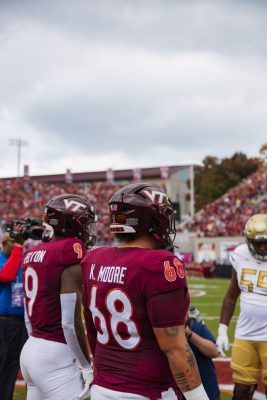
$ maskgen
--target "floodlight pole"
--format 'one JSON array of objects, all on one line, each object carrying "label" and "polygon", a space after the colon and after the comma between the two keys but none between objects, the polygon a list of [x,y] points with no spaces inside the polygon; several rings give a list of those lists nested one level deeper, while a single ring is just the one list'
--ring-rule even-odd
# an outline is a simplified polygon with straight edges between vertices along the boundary
[{"label": "floodlight pole", "polygon": [[28,141],[20,139],[21,138],[11,138],[13,139],[9,139],[9,144],[12,145],[17,146],[18,150],[17,159],[17,177],[20,178],[20,172],[21,154],[21,148],[24,147],[28,147]]},{"label": "floodlight pole", "polygon": [[191,219],[194,215],[195,211],[195,195],[194,190],[195,192],[194,185],[194,165],[191,164],[190,167],[190,211]]}]

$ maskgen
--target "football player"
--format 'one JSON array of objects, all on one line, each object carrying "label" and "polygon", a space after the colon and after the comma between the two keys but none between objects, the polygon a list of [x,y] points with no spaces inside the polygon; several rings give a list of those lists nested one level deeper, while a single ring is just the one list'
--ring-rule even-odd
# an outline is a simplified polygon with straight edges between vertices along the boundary
[{"label": "football player", "polygon": [[27,251],[23,259],[23,285],[25,297],[25,316],[28,332],[30,336],[21,353],[21,368],[24,379],[27,384],[27,400],[35,400],[48,399],[52,400],[79,399],[87,398],[89,394],[89,386],[92,380],[92,372],[81,315],[81,287],[82,283],[80,262],[86,253],[88,247],[93,246],[96,238],[95,234],[96,220],[95,212],[91,204],[81,196],[70,194],[64,194],[53,198],[46,204],[44,213],[45,231],[43,242]]},{"label": "football player", "polygon": [[235,333],[235,337],[232,352],[232,358],[231,365],[234,384],[234,400],[245,400],[252,399],[255,390],[257,386],[260,370],[265,388],[267,385],[267,321],[266,317],[267,313],[267,215],[261,214],[256,214],[247,221],[244,232],[245,243],[238,246],[233,252],[231,256],[231,261],[233,268],[230,284],[222,305],[220,323],[218,332],[217,345],[220,351],[229,350],[228,327],[232,317],[238,297],[240,296],[240,313],[238,317]]},{"label": "football player", "polygon": [[185,274],[184,264],[172,253],[175,234],[175,212],[165,192],[159,188],[150,184],[137,183],[123,187],[114,194],[109,203],[110,215],[110,229],[118,241],[118,247],[102,247],[90,251],[81,262],[84,287],[83,302],[87,327],[88,340],[94,357],[95,374],[91,390],[91,400],[125,400],[133,399],[154,400],[158,399],[171,400],[182,398],[181,390],[187,400],[204,400],[208,399],[201,382],[195,358],[187,342],[185,335],[185,323],[189,302],[189,297]]}]

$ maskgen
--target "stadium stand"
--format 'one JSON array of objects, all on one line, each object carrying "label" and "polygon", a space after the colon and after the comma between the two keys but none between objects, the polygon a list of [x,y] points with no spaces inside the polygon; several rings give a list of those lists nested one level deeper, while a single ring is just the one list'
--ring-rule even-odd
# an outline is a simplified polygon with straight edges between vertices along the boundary
[{"label": "stadium stand", "polygon": [[120,186],[106,183],[76,184],[69,184],[61,183],[53,184],[45,183],[33,180],[22,180],[10,180],[0,181],[0,220],[3,227],[7,222],[15,219],[28,218],[41,218],[45,203],[54,196],[65,193],[72,193],[84,196],[90,200],[95,206],[99,221],[98,226],[98,234],[99,236],[98,245],[111,244],[112,238],[107,228],[107,225],[109,221],[107,204],[110,197]]},{"label": "stadium stand", "polygon": [[[53,181],[49,175],[46,180],[45,177],[35,177],[24,179],[0,179],[0,222],[3,227],[7,221],[19,218],[41,218],[44,205],[52,196],[64,193],[74,193],[87,197],[95,206],[99,221],[98,226],[98,245],[112,244],[112,237],[108,231],[107,226],[109,221],[107,203],[112,194],[122,186],[125,181],[107,183],[102,176],[98,175],[99,181],[65,183],[63,179],[58,176]],[[245,223],[250,216],[256,213],[267,213],[267,166],[263,166],[253,174],[246,178],[238,185],[229,191],[216,201],[208,205],[196,214],[190,221],[185,224],[178,226],[177,231],[185,233],[192,232],[199,237],[205,237],[242,236],[242,231]],[[154,171],[150,178],[154,178]],[[125,175],[124,180],[130,177]]]},{"label": "stadium stand", "polygon": [[[36,176],[25,176],[19,179],[15,178],[4,178],[0,179],[0,227],[5,225],[7,221],[24,218],[41,218],[44,206],[51,197],[65,193],[71,193],[78,194],[87,198],[95,207],[98,218],[98,245],[102,245],[111,244],[113,239],[107,227],[109,221],[108,210],[108,201],[115,191],[124,185],[135,181],[134,170],[118,170],[112,171],[112,180],[108,178],[107,171],[90,172],[69,174],[67,180],[65,174]],[[177,215],[181,213],[186,215],[189,211],[189,202],[187,201],[189,172],[190,165],[180,166],[146,168],[140,169],[138,177],[140,181],[153,183],[163,187],[167,186],[168,191],[173,202],[177,208]]]},{"label": "stadium stand", "polygon": [[226,193],[216,201],[204,207],[200,212],[196,213],[193,219],[184,226],[183,230],[194,232],[201,237],[238,236],[242,236],[242,232],[246,222],[251,215],[258,213],[267,213],[267,166],[263,166],[254,173],[245,179],[238,185]]}]

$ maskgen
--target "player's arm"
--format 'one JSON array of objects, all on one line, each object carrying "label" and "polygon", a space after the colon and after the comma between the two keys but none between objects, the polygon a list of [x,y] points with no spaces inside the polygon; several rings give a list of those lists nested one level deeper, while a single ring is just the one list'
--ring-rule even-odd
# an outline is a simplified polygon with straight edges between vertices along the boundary
[{"label": "player's arm", "polygon": [[90,363],[90,359],[87,347],[84,328],[81,315],[81,299],[82,295],[81,291],[82,285],[82,277],[80,264],[66,267],[61,276],[61,284],[60,299],[61,303],[62,325],[66,341],[77,360],[78,364],[80,365],[84,382],[84,388],[79,397],[79,399],[84,399],[88,398],[90,391],[90,386],[93,379],[93,371]]},{"label": "player's arm", "polygon": [[25,240],[24,239],[22,235],[25,230],[25,226],[19,224],[15,224],[13,230],[13,232],[20,234],[21,235],[17,235],[15,239],[14,238],[15,243],[10,255],[0,272],[0,282],[3,283],[8,283],[15,279],[16,279],[19,267],[22,261],[23,253],[23,245]]},{"label": "player's arm", "polygon": [[86,284],[83,284],[82,291],[82,299],[83,311],[86,328],[87,334],[87,338],[92,356],[94,356],[95,349],[96,345],[97,332],[95,328],[94,322],[91,314],[89,311],[87,300],[87,289]]},{"label": "player's arm", "polygon": [[77,264],[64,269],[61,278],[61,289],[60,294],[62,318],[62,326],[67,343],[76,357],[79,364],[82,368],[89,367],[90,361],[86,343],[84,328],[81,316],[81,289],[82,285],[81,268],[79,264]]},{"label": "player's arm", "polygon": [[240,289],[238,285],[237,275],[235,270],[233,268],[232,273],[232,277],[227,291],[224,298],[221,310],[221,313],[220,322],[228,326],[230,322],[234,312],[237,300],[240,294]]},{"label": "player's arm", "polygon": [[166,356],[174,378],[178,386],[183,393],[186,400],[209,400],[202,383],[195,357],[187,342],[185,334],[185,324],[190,298],[186,281],[184,265],[178,258],[169,253],[157,253],[156,260],[146,259],[147,270],[152,270],[149,266],[152,260],[154,266],[153,273],[149,277],[149,284],[146,291],[147,297],[146,302],[147,314],[149,319],[159,346],[162,351]]},{"label": "player's arm", "polygon": [[237,275],[234,269],[232,271],[232,275],[229,287],[225,295],[222,306],[221,311],[220,324],[219,324],[217,341],[216,341],[219,352],[225,357],[224,350],[229,350],[229,346],[228,327],[234,312],[237,300],[240,294],[240,289],[238,285]]},{"label": "player's arm", "polygon": [[[155,335],[160,348],[167,358],[174,378],[178,386],[183,393],[186,400],[209,400],[202,385],[197,364],[193,353],[188,344],[185,334],[185,323],[189,300],[188,290],[184,283],[179,287],[172,291],[159,293],[151,297],[147,300],[147,309],[149,318]],[[174,325],[168,327],[172,320]]]},{"label": "player's arm", "polygon": [[210,339],[206,337],[202,337],[201,335],[196,332],[192,330],[187,326],[186,329],[186,336],[190,346],[190,344],[192,344],[204,355],[209,358],[215,358],[219,356],[219,352],[215,343]]},{"label": "player's arm", "polygon": [[201,382],[201,381],[197,364],[194,355],[187,342],[185,335],[185,328],[183,324],[179,326],[176,326],[160,328],[153,327],[154,333],[161,349],[167,357],[172,373],[177,384],[186,399],[187,400],[209,400]]},{"label": "player's arm", "polygon": [[17,244],[15,244],[10,256],[3,267],[0,272],[0,282],[5,283],[6,283],[10,282],[16,278],[19,267],[22,261],[23,251],[23,249],[21,245]]}]

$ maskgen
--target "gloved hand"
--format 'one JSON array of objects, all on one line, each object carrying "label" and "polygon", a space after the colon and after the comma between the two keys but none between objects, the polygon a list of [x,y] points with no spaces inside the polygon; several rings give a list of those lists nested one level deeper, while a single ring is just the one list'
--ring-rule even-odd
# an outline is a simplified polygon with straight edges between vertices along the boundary
[{"label": "gloved hand", "polygon": [[218,335],[216,343],[218,350],[224,358],[226,356],[223,350],[223,349],[227,351],[228,349],[229,351],[229,344],[228,331],[228,327],[226,324],[220,323],[218,330]]},{"label": "gloved hand", "polygon": [[81,369],[81,371],[84,383],[84,388],[80,395],[79,394],[79,399],[82,400],[88,399],[90,395],[90,386],[93,380],[93,370],[90,366],[90,368],[85,368]]}]

